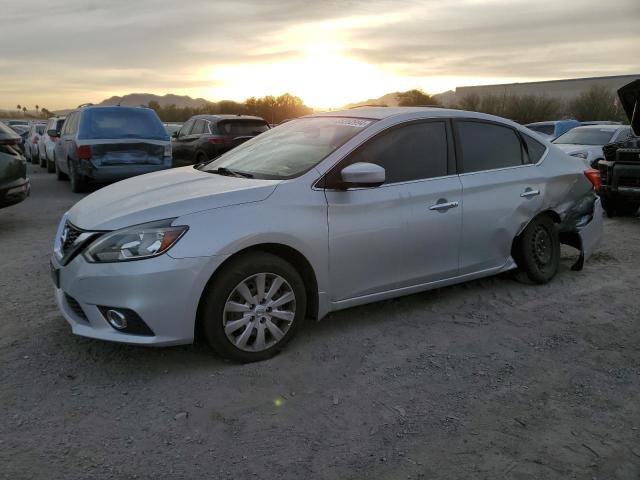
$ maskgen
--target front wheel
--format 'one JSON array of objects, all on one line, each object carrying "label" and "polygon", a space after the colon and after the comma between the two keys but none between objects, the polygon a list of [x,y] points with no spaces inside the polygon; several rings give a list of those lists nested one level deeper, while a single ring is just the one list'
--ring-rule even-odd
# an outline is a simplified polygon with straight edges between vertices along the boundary
[{"label": "front wheel", "polygon": [[69,176],[71,187],[72,192],[77,193],[83,193],[86,189],[86,181],[85,177],[80,174],[76,169],[73,161],[69,161],[68,166]]},{"label": "front wheel", "polygon": [[603,198],[602,200],[603,208],[609,218],[613,218],[615,216],[631,216],[635,214],[640,207],[640,202],[636,202],[614,197],[615,198]]},{"label": "front wheel", "polygon": [[514,257],[521,272],[531,281],[538,284],[548,283],[556,274],[559,268],[560,250],[559,234],[555,224],[552,219],[547,216],[539,216],[529,224],[518,238],[514,247]]},{"label": "front wheel", "polygon": [[252,362],[266,359],[274,355],[283,348],[301,326],[305,318],[306,306],[306,293],[303,281],[299,273],[286,261],[270,253],[256,252],[241,256],[225,267],[204,292],[200,318],[206,338],[214,350],[223,357],[242,362]]},{"label": "front wheel", "polygon": [[48,174],[49,173],[54,173],[56,172],[56,168],[55,163],[54,161],[48,159],[48,156],[47,158],[46,165]]}]

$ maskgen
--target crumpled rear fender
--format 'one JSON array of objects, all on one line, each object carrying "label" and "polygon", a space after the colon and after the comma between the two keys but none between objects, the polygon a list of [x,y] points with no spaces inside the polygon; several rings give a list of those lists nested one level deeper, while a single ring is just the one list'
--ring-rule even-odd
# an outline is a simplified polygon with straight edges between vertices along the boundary
[{"label": "crumpled rear fender", "polygon": [[560,242],[572,246],[580,251],[580,255],[578,259],[572,267],[572,270],[580,270],[584,267],[584,262],[590,257],[598,246],[602,238],[604,232],[603,219],[603,211],[600,198],[595,197],[592,203],[591,213],[585,214],[580,214],[580,209],[584,207],[584,203],[579,202],[576,206],[576,209],[562,222],[560,230]]}]

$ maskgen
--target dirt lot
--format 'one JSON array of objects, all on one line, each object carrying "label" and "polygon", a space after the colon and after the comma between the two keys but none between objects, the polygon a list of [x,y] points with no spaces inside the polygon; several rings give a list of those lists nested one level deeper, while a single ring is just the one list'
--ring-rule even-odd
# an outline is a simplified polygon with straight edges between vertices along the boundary
[{"label": "dirt lot", "polygon": [[505,275],[333,314],[321,323],[312,323],[278,358],[245,366],[221,361],[203,345],[156,349],[110,344],[73,336],[54,304],[47,263],[59,216],[81,197],[40,169],[32,167],[33,195],[25,203],[0,211],[0,478],[103,478],[412,479],[497,478],[520,479],[640,479],[640,218],[606,220],[606,242],[582,272],[569,271],[575,252],[564,250],[561,272],[549,286],[525,286]]}]

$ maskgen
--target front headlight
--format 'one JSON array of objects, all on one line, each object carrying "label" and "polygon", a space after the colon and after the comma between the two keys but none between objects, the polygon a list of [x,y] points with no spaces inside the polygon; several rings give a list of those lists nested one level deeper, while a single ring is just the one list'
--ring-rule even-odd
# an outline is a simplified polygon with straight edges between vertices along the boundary
[{"label": "front headlight", "polygon": [[188,226],[170,226],[174,218],[161,221],[153,222],[107,233],[89,245],[84,254],[85,258],[90,262],[95,263],[129,261],[149,258],[161,255],[171,248],[181,237],[188,230]]},{"label": "front headlight", "polygon": [[588,158],[588,154],[585,152],[576,152],[569,154],[572,156],[581,158],[586,160]]}]

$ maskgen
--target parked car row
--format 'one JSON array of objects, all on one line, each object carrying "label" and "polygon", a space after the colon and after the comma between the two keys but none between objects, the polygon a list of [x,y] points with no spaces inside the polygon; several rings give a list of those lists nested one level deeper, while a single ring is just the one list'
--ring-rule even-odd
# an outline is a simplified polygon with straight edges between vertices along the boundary
[{"label": "parked car row", "polygon": [[154,110],[143,107],[109,106],[96,106],[88,104],[79,107],[65,116],[52,117],[45,123],[35,123],[21,127],[16,125],[11,128],[25,128],[29,130],[26,142],[28,146],[26,156],[34,163],[57,175],[58,180],[69,180],[73,192],[83,192],[90,182],[106,183],[168,168],[206,162],[269,129],[268,123],[259,117],[236,115],[200,115],[193,117],[183,124],[161,122]]}]

